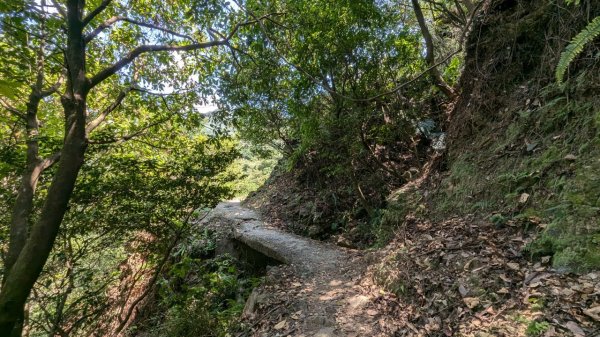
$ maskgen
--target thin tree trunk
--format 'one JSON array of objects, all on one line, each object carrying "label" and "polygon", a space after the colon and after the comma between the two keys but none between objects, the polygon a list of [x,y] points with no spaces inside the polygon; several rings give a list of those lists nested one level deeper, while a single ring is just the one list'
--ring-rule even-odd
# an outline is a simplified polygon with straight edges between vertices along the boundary
[{"label": "thin tree trunk", "polygon": [[87,147],[85,128],[86,124],[85,115],[88,81],[85,76],[85,45],[82,32],[83,28],[82,18],[83,10],[83,1],[77,0],[68,0],[67,5],[67,48],[65,57],[68,68],[67,85],[67,90],[62,100],[65,117],[65,137],[58,168],[50,187],[39,219],[33,226],[24,246],[13,265],[0,292],[0,336],[10,336],[17,332],[19,324],[23,319],[24,307],[31,290],[42,270],[51,251],[65,213],[80,169],[83,163],[85,151]]},{"label": "thin tree trunk", "polygon": [[421,7],[418,0],[411,0],[413,5],[414,12],[420,27],[426,46],[426,53],[425,58],[428,65],[431,68],[429,72],[438,88],[443,92],[445,96],[451,99],[456,96],[455,90],[445,82],[436,66],[433,40],[426,23],[424,17]]},{"label": "thin tree trunk", "polygon": [[9,248],[6,256],[5,267],[5,277],[9,274],[11,268],[17,259],[20,252],[24,245],[27,238],[28,222],[32,211],[34,194],[39,176],[41,172],[39,163],[38,152],[38,144],[37,140],[38,132],[37,112],[41,98],[35,91],[31,93],[27,107],[27,140],[26,167],[21,178],[21,185],[17,194],[13,209],[10,230]]},{"label": "thin tree trunk", "polygon": [[[39,131],[39,123],[37,117],[40,103],[45,94],[42,93],[44,82],[44,70],[45,62],[44,53],[45,43],[41,38],[36,60],[36,80],[27,101],[25,118],[26,126],[26,167],[21,177],[21,184],[17,194],[13,209],[10,227],[9,246],[5,262],[5,272],[3,283],[6,279],[21,250],[25,244],[27,237],[29,219],[31,215],[33,207],[33,200],[38,179],[42,171],[41,164],[39,157],[39,145],[38,141]],[[44,23],[42,20],[42,35],[44,32]],[[41,5],[45,5],[44,0]]]}]

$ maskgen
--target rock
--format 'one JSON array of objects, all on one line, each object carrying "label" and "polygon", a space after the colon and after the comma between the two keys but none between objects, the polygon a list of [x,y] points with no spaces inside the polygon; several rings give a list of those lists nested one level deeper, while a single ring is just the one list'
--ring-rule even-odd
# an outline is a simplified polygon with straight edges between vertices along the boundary
[{"label": "rock", "polygon": [[256,287],[251,293],[246,302],[242,313],[242,317],[249,317],[253,314],[255,310],[256,304],[260,303],[261,301],[264,297]]},{"label": "rock", "polygon": [[528,200],[530,196],[530,194],[526,193],[522,193],[519,198],[519,203],[521,204],[525,204]]},{"label": "rock", "polygon": [[348,299],[347,303],[349,304],[350,308],[355,309],[359,308],[363,306],[369,302],[369,297],[362,295],[358,295]]}]

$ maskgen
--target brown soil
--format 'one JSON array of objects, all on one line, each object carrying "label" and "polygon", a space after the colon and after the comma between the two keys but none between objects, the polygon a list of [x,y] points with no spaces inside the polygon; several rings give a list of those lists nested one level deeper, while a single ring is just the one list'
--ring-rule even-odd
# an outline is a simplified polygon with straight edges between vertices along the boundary
[{"label": "brown soil", "polygon": [[270,268],[265,283],[254,290],[247,303],[242,320],[246,330],[237,336],[548,336],[597,336],[600,332],[600,274],[572,275],[558,273],[547,264],[548,258],[535,263],[522,253],[524,248],[534,237],[520,225],[511,223],[502,228],[468,219],[458,218],[439,223],[432,223],[416,219],[406,222],[396,235],[397,239],[383,250],[367,253],[333,246],[291,234],[269,226],[254,212],[237,204],[223,204],[217,208],[218,217],[234,219],[234,236],[245,242],[260,242],[253,247],[289,264]]},{"label": "brown soil", "polygon": [[287,264],[270,268],[264,284],[254,290],[247,303],[244,311],[243,318],[247,331],[239,336],[388,336],[398,331],[399,327],[396,311],[385,311],[391,306],[385,303],[394,298],[365,277],[368,263],[361,252],[327,244],[280,230],[261,220],[257,213],[234,202],[219,204],[203,222],[206,226],[219,227],[222,233],[227,233],[235,239],[272,258]]},{"label": "brown soil", "polygon": [[273,227],[261,220],[257,213],[236,203],[225,203],[218,206],[207,222],[233,225],[232,235],[257,250],[287,264],[270,268],[265,283],[254,290],[248,301],[242,318],[245,331],[238,336],[472,336],[479,337],[502,336],[597,336],[600,332],[600,273],[591,273],[581,276],[561,274],[551,269],[546,258],[535,264],[521,252],[532,239],[531,231],[525,231],[521,225],[509,223],[502,228],[467,218],[457,218],[438,223],[415,219],[406,222],[396,235],[396,240],[383,250],[368,253],[337,247],[289,233]]}]

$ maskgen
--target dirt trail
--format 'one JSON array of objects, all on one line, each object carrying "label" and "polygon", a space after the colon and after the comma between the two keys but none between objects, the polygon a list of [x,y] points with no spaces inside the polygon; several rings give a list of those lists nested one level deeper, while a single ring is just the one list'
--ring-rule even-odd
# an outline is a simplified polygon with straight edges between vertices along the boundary
[{"label": "dirt trail", "polygon": [[252,293],[244,311],[244,318],[248,331],[240,336],[388,336],[397,329],[393,318],[382,312],[381,307],[386,307],[384,293],[362,277],[366,266],[365,260],[360,252],[337,247],[279,230],[262,221],[257,213],[234,202],[220,203],[203,222],[212,226],[231,227],[229,235],[260,252],[286,264],[270,269],[266,278],[266,282]]}]

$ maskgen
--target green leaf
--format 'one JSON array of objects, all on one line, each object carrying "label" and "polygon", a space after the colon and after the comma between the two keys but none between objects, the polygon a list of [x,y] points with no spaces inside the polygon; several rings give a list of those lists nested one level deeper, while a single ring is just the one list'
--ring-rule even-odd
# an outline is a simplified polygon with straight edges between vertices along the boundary
[{"label": "green leaf", "polygon": [[566,48],[561,55],[559,62],[556,68],[555,76],[558,83],[563,82],[566,71],[569,66],[573,61],[583,50],[586,45],[600,35],[600,15],[593,20],[578,34],[577,34]]},{"label": "green leaf", "polygon": [[1,79],[0,80],[0,96],[3,96],[12,99],[16,98],[19,92],[18,90],[19,84],[17,83]]}]

